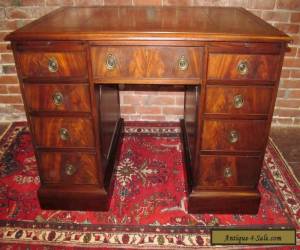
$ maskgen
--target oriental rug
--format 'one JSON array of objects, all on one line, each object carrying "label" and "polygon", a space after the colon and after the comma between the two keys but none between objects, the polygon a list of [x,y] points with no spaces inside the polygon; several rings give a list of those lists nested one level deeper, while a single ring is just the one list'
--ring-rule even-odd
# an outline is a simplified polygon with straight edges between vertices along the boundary
[{"label": "oriental rug", "polygon": [[[41,210],[37,198],[36,193],[40,183],[29,131],[24,121],[12,124],[2,137],[0,143],[0,249],[85,249],[89,248],[108,249],[124,248],[129,249],[198,249],[199,247],[210,248],[210,229],[215,228],[227,227],[232,228],[295,228],[297,232],[297,241],[299,245],[300,233],[300,188],[289,167],[282,158],[272,141],[268,143],[259,185],[262,199],[258,215],[221,214],[187,214],[187,193],[185,183],[183,152],[179,123],[159,123],[131,122],[125,123],[119,157],[115,163],[115,169],[113,177],[115,186],[111,199],[109,212],[59,211]],[[223,246],[218,249],[228,249],[255,248],[245,246]],[[290,247],[277,247],[281,249],[290,249]],[[278,249],[274,245],[271,249]]]}]

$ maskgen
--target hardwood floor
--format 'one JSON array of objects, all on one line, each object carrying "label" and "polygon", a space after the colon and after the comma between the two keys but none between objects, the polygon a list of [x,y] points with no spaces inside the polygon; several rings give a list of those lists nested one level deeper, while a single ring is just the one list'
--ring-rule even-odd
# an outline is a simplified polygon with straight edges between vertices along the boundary
[{"label": "hardwood floor", "polygon": [[[272,127],[270,135],[271,137],[281,152],[285,159],[289,164],[292,168],[298,180],[300,181],[300,127],[296,128],[290,127],[292,128],[282,127]],[[0,138],[3,132],[4,133],[7,128],[9,124],[10,123],[0,123]]]},{"label": "hardwood floor", "polygon": [[300,127],[292,127],[288,128],[284,127],[276,127],[271,129],[271,137],[281,152],[285,159],[292,168],[298,180],[300,181]]},{"label": "hardwood floor", "polygon": [[1,136],[6,130],[9,125],[9,123],[0,123],[0,139],[1,137]]}]

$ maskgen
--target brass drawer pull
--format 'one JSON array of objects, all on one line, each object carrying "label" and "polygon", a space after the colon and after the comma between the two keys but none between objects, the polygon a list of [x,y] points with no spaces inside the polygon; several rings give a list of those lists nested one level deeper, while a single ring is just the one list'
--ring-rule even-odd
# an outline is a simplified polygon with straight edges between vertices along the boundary
[{"label": "brass drawer pull", "polygon": [[187,69],[189,65],[187,58],[185,56],[181,56],[178,60],[178,69],[182,71],[188,70]]},{"label": "brass drawer pull", "polygon": [[51,57],[48,61],[48,70],[53,73],[57,72],[58,70],[58,63],[56,59],[57,58]]},{"label": "brass drawer pull", "polygon": [[63,105],[63,94],[60,92],[55,92],[52,96],[53,103],[57,106],[61,105],[62,103]]},{"label": "brass drawer pull", "polygon": [[240,61],[237,66],[237,70],[240,75],[247,75],[249,73],[249,69],[248,62],[246,61]]},{"label": "brass drawer pull", "polygon": [[244,103],[244,99],[242,95],[240,94],[236,95],[235,95],[233,99],[234,107],[238,109],[243,107]]},{"label": "brass drawer pull", "polygon": [[64,171],[66,175],[70,176],[74,175],[77,171],[77,169],[74,165],[70,164],[66,164],[64,167]]},{"label": "brass drawer pull", "polygon": [[230,167],[225,167],[224,172],[224,176],[225,178],[229,178],[232,177],[232,171]]},{"label": "brass drawer pull", "polygon": [[233,144],[237,142],[238,142],[239,138],[239,135],[237,131],[235,130],[231,130],[228,135],[228,139],[229,143]]},{"label": "brass drawer pull", "polygon": [[70,137],[69,131],[65,128],[62,128],[59,130],[60,138],[65,141],[69,139]]},{"label": "brass drawer pull", "polygon": [[114,70],[116,68],[117,62],[116,57],[113,55],[112,54],[108,54],[106,58],[106,66],[107,70]]}]

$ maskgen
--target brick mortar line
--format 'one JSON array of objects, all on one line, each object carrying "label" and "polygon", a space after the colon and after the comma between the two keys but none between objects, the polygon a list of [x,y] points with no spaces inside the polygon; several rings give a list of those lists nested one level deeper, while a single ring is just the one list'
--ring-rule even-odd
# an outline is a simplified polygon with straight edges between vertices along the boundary
[{"label": "brick mortar line", "polygon": [[[281,69],[295,69],[300,70],[300,67],[284,67]],[[299,58],[300,60],[300,57]]]},{"label": "brick mortar line", "polygon": [[282,109],[287,110],[299,110],[300,108],[300,107],[295,108],[287,107],[277,107],[277,110],[284,110]]},{"label": "brick mortar line", "polygon": [[295,90],[300,90],[299,88],[279,88],[282,89]]},{"label": "brick mortar line", "polygon": [[[1,103],[1,105],[4,105],[2,107],[10,106],[15,105],[20,105],[21,107],[21,104],[19,103]],[[24,113],[26,112],[22,111],[17,110],[17,113],[23,113],[26,114]]]},{"label": "brick mortar line", "polygon": [[[148,109],[146,108],[177,108],[175,109],[181,108],[182,105],[158,105],[160,106],[156,105],[146,105],[142,103],[140,104],[144,106],[141,107]],[[126,104],[125,105],[121,103],[121,106],[126,108],[130,107],[134,107],[136,105],[134,104],[130,105]]]},{"label": "brick mortar line", "polygon": [[294,22],[284,21],[272,20],[268,20],[270,21],[266,21],[270,24],[282,24],[295,25],[299,25],[299,22]]},{"label": "brick mortar line", "polygon": [[[257,10],[261,10],[263,12],[277,12],[292,13],[298,13],[299,11],[300,10],[295,10],[283,9],[279,9],[273,8],[275,9],[258,9]],[[256,9],[246,9],[249,10],[256,10]]]},{"label": "brick mortar line", "polygon": [[[291,101],[290,99],[287,99],[283,97],[277,97],[277,100],[280,100]],[[299,98],[299,100],[300,100],[300,99]],[[294,101],[294,100],[293,99],[293,101]]]},{"label": "brick mortar line", "polygon": [[[45,13],[44,15],[40,15],[42,16],[35,18],[4,18],[4,21],[25,21],[23,22],[29,21],[33,21],[43,16],[46,15]],[[5,30],[0,30],[3,31]]]}]

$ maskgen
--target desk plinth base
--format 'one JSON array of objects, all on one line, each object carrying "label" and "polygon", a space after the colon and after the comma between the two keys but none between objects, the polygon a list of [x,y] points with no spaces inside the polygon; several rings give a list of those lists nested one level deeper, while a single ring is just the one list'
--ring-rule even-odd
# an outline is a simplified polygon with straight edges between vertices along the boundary
[{"label": "desk plinth base", "polygon": [[77,187],[60,188],[54,187],[41,187],[38,191],[38,196],[41,208],[43,209],[60,210],[73,210],[96,211],[107,211],[109,208],[109,202],[108,195],[104,188],[100,188],[96,186],[84,186],[82,185]]},{"label": "desk plinth base", "polygon": [[259,207],[261,197],[259,192],[254,190],[255,191],[216,191],[199,190],[190,192],[188,199],[188,213],[216,213],[227,214],[257,214]]}]

